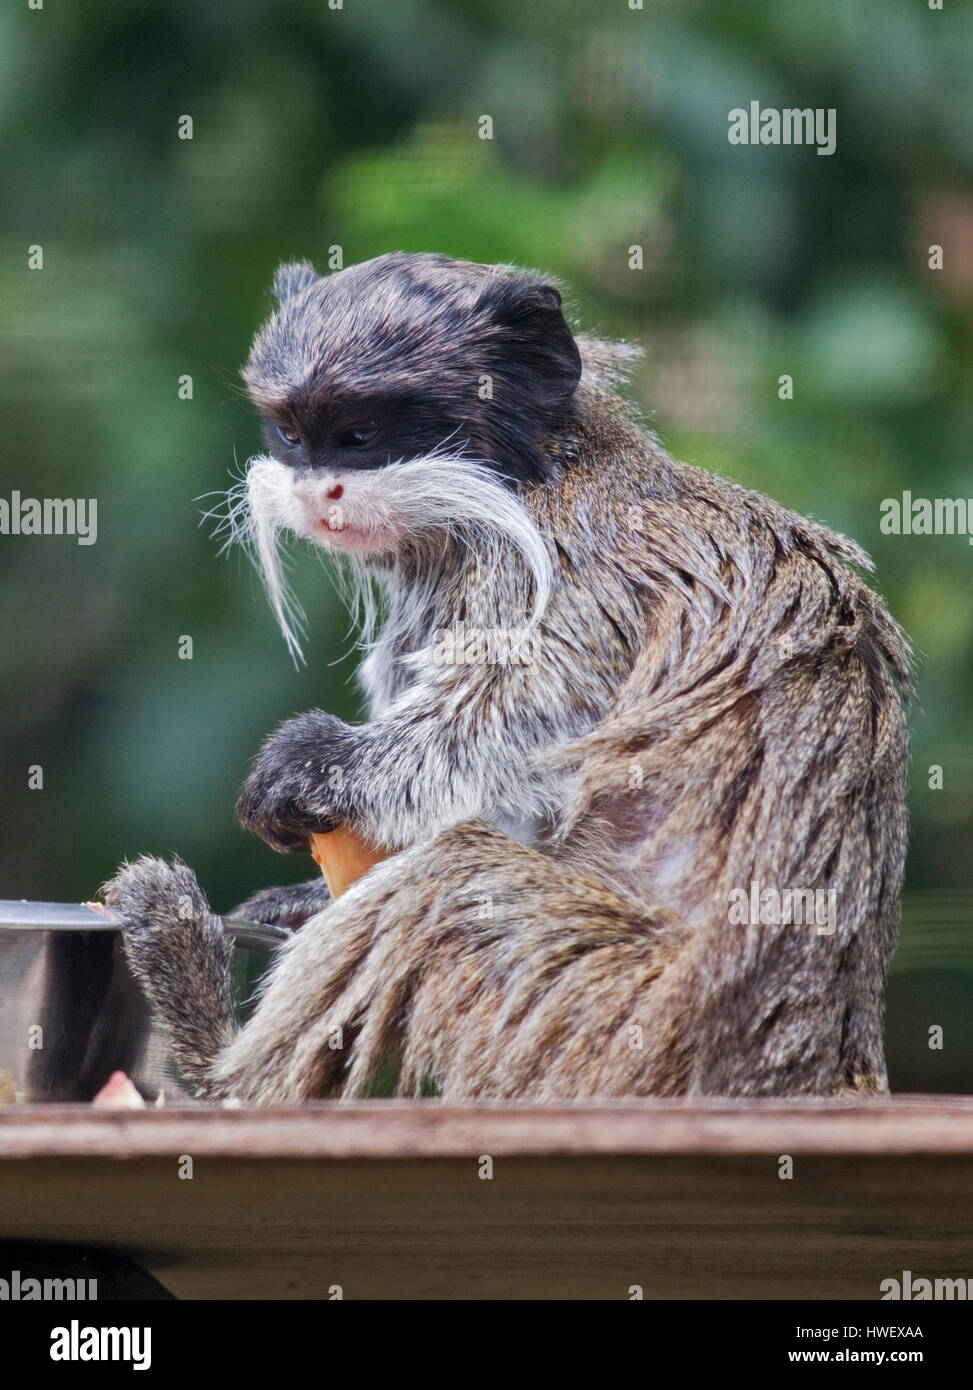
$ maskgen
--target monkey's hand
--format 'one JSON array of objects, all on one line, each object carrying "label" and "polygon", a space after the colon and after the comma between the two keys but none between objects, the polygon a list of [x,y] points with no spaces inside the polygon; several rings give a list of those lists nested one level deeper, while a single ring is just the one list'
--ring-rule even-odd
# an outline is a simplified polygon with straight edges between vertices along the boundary
[{"label": "monkey's hand", "polygon": [[311,711],[281,724],[266,740],[253,763],[237,803],[239,822],[280,852],[308,850],[308,837],[311,832],[326,833],[352,820],[352,810],[346,795],[346,770],[353,765],[357,732],[335,717],[320,711]]}]

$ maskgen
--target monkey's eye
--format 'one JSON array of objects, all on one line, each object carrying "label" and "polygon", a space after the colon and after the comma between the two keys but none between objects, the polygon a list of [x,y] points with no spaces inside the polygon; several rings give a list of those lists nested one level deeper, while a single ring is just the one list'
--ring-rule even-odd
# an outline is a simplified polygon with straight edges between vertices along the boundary
[{"label": "monkey's eye", "polygon": [[340,447],[363,447],[374,441],[379,431],[378,426],[370,421],[359,425],[353,426],[343,431],[338,435],[337,442]]},{"label": "monkey's eye", "polygon": [[300,439],[298,433],[289,427],[281,426],[277,426],[277,432],[279,436],[289,447],[293,447],[300,443]]}]

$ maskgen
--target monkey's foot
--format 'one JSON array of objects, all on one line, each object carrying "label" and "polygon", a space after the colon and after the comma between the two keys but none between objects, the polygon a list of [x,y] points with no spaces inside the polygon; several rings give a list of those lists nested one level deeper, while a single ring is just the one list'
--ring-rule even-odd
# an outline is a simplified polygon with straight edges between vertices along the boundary
[{"label": "monkey's foot", "polygon": [[128,963],[173,1039],[176,1058],[183,1073],[198,1084],[204,1080],[210,1061],[235,1033],[229,970],[229,945],[219,917],[213,914],[191,868],[176,859],[171,864],[145,855],[122,866],[101,891],[105,902],[123,916],[122,938]]}]

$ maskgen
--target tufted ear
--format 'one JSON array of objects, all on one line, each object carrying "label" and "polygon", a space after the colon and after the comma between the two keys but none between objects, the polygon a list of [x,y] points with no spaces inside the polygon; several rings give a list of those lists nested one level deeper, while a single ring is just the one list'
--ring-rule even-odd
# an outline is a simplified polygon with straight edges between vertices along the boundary
[{"label": "tufted ear", "polygon": [[547,408],[563,407],[573,394],[581,375],[582,367],[580,354],[570,329],[563,315],[561,295],[555,285],[520,275],[494,278],[484,290],[481,304],[499,330],[503,353],[508,354],[508,365],[515,370],[537,401]]},{"label": "tufted ear", "polygon": [[313,267],[308,261],[283,264],[277,269],[274,277],[273,290],[275,296],[281,305],[304,290],[319,278]]}]

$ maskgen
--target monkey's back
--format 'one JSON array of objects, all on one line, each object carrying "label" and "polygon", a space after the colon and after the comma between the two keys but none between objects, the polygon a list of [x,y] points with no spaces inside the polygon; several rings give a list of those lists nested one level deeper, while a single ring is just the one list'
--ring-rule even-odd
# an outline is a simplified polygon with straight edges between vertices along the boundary
[{"label": "monkey's back", "polygon": [[[557,748],[551,760],[567,776],[569,789],[554,848],[558,859],[601,876],[652,914],[664,906],[683,922],[678,950],[656,988],[645,1065],[659,1060],[653,1090],[768,1093],[882,1089],[886,1085],[881,1033],[884,980],[895,937],[906,842],[905,796],[908,749],[903,697],[910,689],[908,645],[882,602],[852,567],[871,568],[866,554],[846,539],[722,478],[669,460],[612,395],[593,390],[580,417],[575,457],[555,506],[565,583],[594,585],[594,604],[605,617],[600,639],[615,647],[616,664],[628,670],[607,713],[590,732]],[[810,922],[781,922],[788,905]],[[562,616],[555,601],[550,621],[555,631]]]}]

